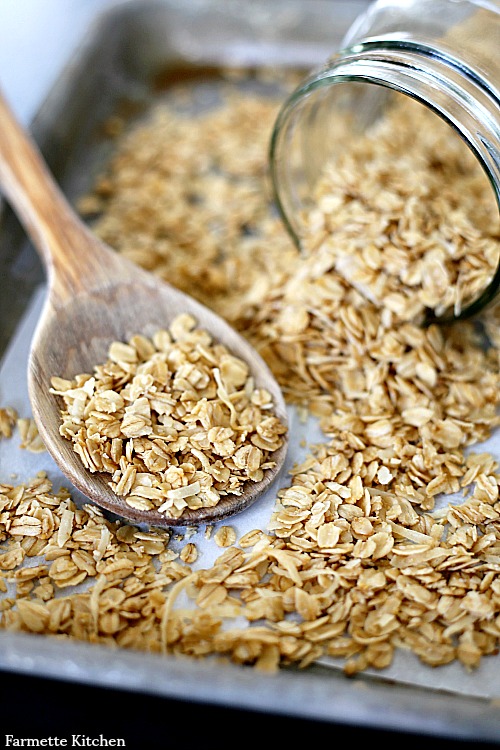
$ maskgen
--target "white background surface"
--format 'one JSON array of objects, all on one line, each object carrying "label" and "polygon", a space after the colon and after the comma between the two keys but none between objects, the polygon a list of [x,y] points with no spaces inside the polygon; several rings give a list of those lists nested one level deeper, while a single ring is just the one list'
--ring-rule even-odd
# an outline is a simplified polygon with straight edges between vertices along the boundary
[{"label": "white background surface", "polygon": [[116,0],[0,0],[0,88],[17,116],[24,124],[28,124],[66,62],[97,16],[113,4]]}]

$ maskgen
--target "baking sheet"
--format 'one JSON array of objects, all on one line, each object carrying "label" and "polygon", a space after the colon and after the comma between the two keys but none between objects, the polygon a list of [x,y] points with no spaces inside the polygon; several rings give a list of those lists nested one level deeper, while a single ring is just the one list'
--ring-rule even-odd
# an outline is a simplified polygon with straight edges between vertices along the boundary
[{"label": "baking sheet", "polygon": [[[215,665],[210,658],[203,667],[188,660],[165,657],[165,671],[157,656],[105,649],[87,644],[68,643],[33,635],[0,632],[0,667],[103,684],[120,684],[123,688],[151,690],[164,694],[292,713],[298,715],[386,727],[399,727],[463,737],[496,738],[500,730],[500,719],[495,701],[500,695],[498,657],[485,658],[479,670],[469,674],[458,663],[434,669],[421,664],[411,653],[398,653],[392,666],[382,672],[369,671],[350,681],[342,675],[343,660],[322,659],[320,665],[307,671],[285,670],[278,675],[264,677],[249,668]],[[304,3],[276,2],[273,29],[269,31],[269,6],[256,2],[249,26],[235,34],[230,22],[218,35],[226,43],[223,62],[242,63],[293,60],[302,65],[322,61],[333,45],[324,29],[325,2],[308,2],[309,14],[315,21],[306,28],[299,23]],[[10,271],[26,282],[8,319],[13,330],[4,334],[9,343],[0,368],[0,404],[15,407],[21,417],[31,416],[25,379],[28,349],[45,294],[38,263],[32,249],[21,243],[14,219],[9,215],[2,228],[4,237],[10,238]],[[142,60],[141,76],[147,67],[153,70],[155,55],[164,43],[157,20],[162,12],[181,29],[186,5],[174,2],[151,3],[127,3],[127,33],[113,39],[108,33],[107,65],[101,65],[103,90],[145,96],[137,67],[138,59],[123,41],[140,43],[155,27],[157,35],[148,48],[149,59]],[[40,114],[35,129],[45,137],[45,154],[53,171],[62,175],[67,192],[76,196],[91,182],[93,169],[105,156],[106,143],[95,144],[85,173],[77,168],[85,154],[85,138],[112,105],[103,94],[93,113],[94,122],[85,121],[79,133],[80,147],[73,142],[69,125],[54,138],[46,124],[64,104],[71,86],[64,80]],[[229,521],[239,536],[254,528],[265,528],[273,508],[276,488],[287,483],[287,469],[304,454],[303,437],[313,442],[321,437],[313,420],[303,425],[292,408],[290,412],[291,442],[286,466],[275,484],[253,507]],[[20,450],[17,438],[0,441],[0,480],[15,483],[31,478],[37,471],[46,470],[54,484],[68,485],[47,453],[35,454]],[[205,541],[202,528],[193,539],[200,551],[196,567],[208,567],[221,552],[215,544]],[[200,56],[196,27],[190,26],[183,36],[174,36],[188,59]],[[81,51],[80,82],[85,79],[85,69],[98,52],[96,40]],[[199,1],[188,4],[198,22],[210,4]],[[75,120],[93,92],[88,84],[73,112]],[[500,456],[497,435],[484,447]],[[290,43],[277,42],[280,27]],[[244,4],[230,3],[232,8],[244,14]],[[110,16],[100,31],[110,30],[113,20]],[[75,146],[69,151],[59,148],[65,141]],[[259,28],[267,30],[256,47]],[[208,44],[207,58],[216,53]],[[316,690],[319,698],[314,702],[309,699]],[[212,0],[210,7],[222,7]],[[327,1],[330,9],[337,4]]]}]

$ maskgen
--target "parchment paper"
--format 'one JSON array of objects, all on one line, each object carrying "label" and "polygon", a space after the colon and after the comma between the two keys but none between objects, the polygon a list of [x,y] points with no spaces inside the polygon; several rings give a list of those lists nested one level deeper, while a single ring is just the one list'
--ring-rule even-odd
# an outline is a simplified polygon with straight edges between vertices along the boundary
[{"label": "parchment paper", "polygon": [[[410,652],[400,651],[395,654],[393,664],[385,670],[366,670],[365,674],[381,679],[474,697],[494,699],[500,696],[500,656],[484,657],[479,668],[471,673],[458,663],[432,668],[422,663]],[[0,406],[13,406],[21,417],[30,417],[31,413],[26,382],[26,368],[31,339],[41,311],[46,290],[42,287],[35,295],[0,365]],[[236,516],[221,522],[234,528],[238,538],[252,529],[259,528],[265,530],[273,509],[277,489],[290,483],[288,473],[293,464],[302,460],[307,452],[307,444],[319,442],[322,438],[320,430],[313,419],[303,424],[294,409],[290,409],[290,446],[284,468],[273,485],[253,506]],[[46,471],[55,487],[64,486],[69,488],[76,503],[88,501],[69,482],[61,473],[47,452],[36,454],[19,448],[19,434],[15,431],[12,438],[0,440],[0,481],[17,484],[27,481],[40,471]],[[205,528],[201,527],[190,540],[196,544],[199,554],[195,567],[202,568],[210,566],[222,551],[213,541],[204,537]],[[494,455],[500,455],[500,436],[498,433],[480,446]],[[321,665],[340,671],[345,661],[325,657],[320,660]]]}]

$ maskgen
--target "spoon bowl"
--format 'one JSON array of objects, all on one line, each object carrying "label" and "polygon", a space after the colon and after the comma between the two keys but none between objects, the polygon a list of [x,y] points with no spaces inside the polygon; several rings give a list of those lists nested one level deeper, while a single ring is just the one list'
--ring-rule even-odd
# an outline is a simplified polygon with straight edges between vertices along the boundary
[{"label": "spoon bowl", "polygon": [[108,475],[88,472],[70,443],[60,435],[61,414],[59,399],[50,392],[51,378],[55,376],[70,379],[80,373],[91,373],[96,365],[106,361],[109,347],[113,341],[127,341],[134,335],[152,336],[157,330],[167,328],[180,313],[190,313],[200,326],[233,354],[246,362],[257,386],[268,390],[272,397],[274,414],[287,426],[286,408],[281,390],[270,370],[255,349],[224,320],[200,303],[119,255],[99,240],[75,213],[53,179],[35,144],[16,120],[4,99],[0,94],[0,189],[14,209],[38,252],[47,271],[48,289],[40,318],[32,340],[28,364],[28,389],[33,415],[44,444],[61,471],[80,492],[99,506],[133,522],[162,527],[213,523],[238,513],[254,503],[273,481],[283,466],[287,448],[287,436],[283,435],[283,444],[270,456],[275,465],[265,470],[261,482],[245,482],[242,494],[224,495],[216,506],[185,510],[179,519],[154,510],[139,510],[131,507],[108,486]]}]

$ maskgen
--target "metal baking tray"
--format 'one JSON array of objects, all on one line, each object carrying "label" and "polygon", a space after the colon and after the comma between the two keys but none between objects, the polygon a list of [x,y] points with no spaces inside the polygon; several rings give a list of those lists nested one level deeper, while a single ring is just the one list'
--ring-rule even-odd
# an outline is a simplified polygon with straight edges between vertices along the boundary
[{"label": "metal baking tray", "polygon": [[[156,101],[158,76],[183,64],[203,68],[224,65],[255,67],[273,65],[308,69],[320,64],[335,50],[353,19],[367,6],[367,1],[305,0],[130,0],[112,5],[96,22],[50,92],[30,127],[49,165],[69,199],[73,201],[88,189],[114,144],[102,136],[102,122],[125,107],[142,111]],[[341,671],[315,665],[303,670],[288,668],[267,676],[255,670],[208,659],[203,661],[122,650],[22,633],[0,632],[0,669],[100,686],[115,686],[142,693],[331,722],[475,741],[497,740],[500,735],[500,713],[494,701],[396,683],[366,675],[346,678]],[[11,211],[4,204],[0,213],[0,357],[5,350],[43,277],[42,266]]]}]

